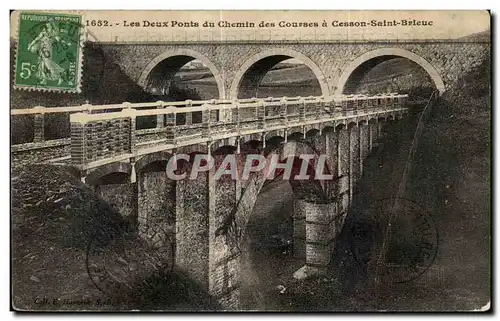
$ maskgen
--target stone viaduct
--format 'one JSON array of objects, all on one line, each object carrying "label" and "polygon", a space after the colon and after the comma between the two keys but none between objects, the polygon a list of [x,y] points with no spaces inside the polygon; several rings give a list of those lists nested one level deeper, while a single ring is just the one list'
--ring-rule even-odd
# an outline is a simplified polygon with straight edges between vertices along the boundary
[{"label": "stone viaduct", "polygon": [[[315,156],[307,162],[308,173],[315,172],[318,155],[326,155],[326,173],[333,176],[328,180],[294,180],[296,173],[292,173],[291,186],[294,192],[294,253],[306,266],[311,267],[320,274],[325,272],[330,262],[334,243],[341,230],[363,169],[363,160],[378,143],[383,133],[383,123],[396,121],[407,114],[406,102],[408,95],[348,96],[335,102],[316,97],[287,99],[253,99],[217,105],[204,104],[200,107],[168,107],[142,110],[138,107],[162,106],[164,102],[141,104],[125,104],[122,111],[109,113],[79,113],[71,115],[71,164],[81,170],[82,179],[124,217],[137,224],[139,234],[154,240],[158,231],[166,231],[175,246],[175,267],[185,272],[211,294],[222,307],[230,309],[239,307],[244,276],[240,272],[245,253],[245,231],[258,195],[266,180],[266,169],[252,173],[247,180],[234,179],[228,174],[216,180],[215,172],[227,154],[235,154],[242,164],[249,155],[261,154],[268,160],[276,156],[281,162],[291,158],[295,163],[303,153]],[[180,154],[191,154],[189,160],[177,161],[176,174],[190,174],[194,167],[194,156],[199,153],[213,155],[216,165],[210,170],[201,172],[193,179],[174,180],[168,177],[168,164]],[[164,126],[139,135],[135,127],[135,118],[146,115],[166,116]],[[202,111],[202,123],[175,125],[174,113],[189,114]],[[214,116],[216,111],[231,109],[232,121],[221,120]],[[242,109],[250,109],[255,113],[241,113]]]},{"label": "stone viaduct", "polygon": [[481,62],[483,58],[489,56],[490,44],[460,40],[427,40],[423,41],[409,40],[411,41],[335,42],[266,42],[256,41],[252,42],[182,43],[102,43],[103,50],[117,62],[126,74],[149,92],[160,92],[170,81],[177,71],[187,62],[198,59],[208,67],[214,76],[218,86],[219,96],[214,98],[225,99],[248,98],[254,97],[259,84],[266,72],[279,62],[291,58],[296,58],[310,68],[319,82],[323,97],[353,93],[359,81],[372,67],[386,60],[397,57],[407,58],[422,67],[430,76],[437,90],[442,93],[455,84],[460,74],[465,73]]}]

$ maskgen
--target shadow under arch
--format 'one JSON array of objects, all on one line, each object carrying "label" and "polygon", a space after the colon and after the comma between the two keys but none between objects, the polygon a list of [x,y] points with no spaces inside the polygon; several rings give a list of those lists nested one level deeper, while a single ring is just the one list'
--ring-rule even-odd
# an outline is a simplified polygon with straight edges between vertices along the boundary
[{"label": "shadow under arch", "polygon": [[[228,219],[234,220],[240,231],[240,237],[244,236],[247,224],[259,194],[268,179],[267,174],[267,167],[262,170],[252,175],[246,183],[242,190],[241,196],[234,210],[232,217],[228,217]],[[289,157],[298,158],[299,155],[304,154],[316,155],[312,162],[318,164],[319,155],[315,149],[305,142],[301,141],[290,141],[268,153],[265,157],[267,163],[276,154],[281,156],[280,159],[285,159]],[[316,179],[310,175],[311,179],[298,181],[289,180],[295,194],[297,190],[300,194],[305,190],[316,196],[315,201],[324,203],[329,202],[324,183]],[[226,232],[221,230],[216,233],[220,235]],[[311,160],[307,162],[311,165]],[[303,198],[303,194],[298,197]],[[328,168],[324,169],[328,172]]]},{"label": "shadow under arch", "polygon": [[[276,61],[273,65],[281,61],[292,58],[298,59],[306,65],[314,74],[320,86],[322,95],[325,97],[329,96],[329,90],[326,78],[321,70],[314,61],[302,53],[288,48],[274,48],[272,49],[262,51],[252,56],[241,65],[234,76],[230,89],[229,98],[232,99],[238,99],[238,95],[240,90],[240,86],[248,72],[257,62],[274,57],[278,57]],[[267,73],[267,69],[263,74]]]},{"label": "shadow under arch", "polygon": [[142,171],[152,164],[155,163],[162,163],[166,164],[168,162],[172,155],[170,152],[165,151],[162,151],[158,152],[145,155],[141,158],[137,160],[135,164],[136,168],[136,170],[138,173]]},{"label": "shadow under arch", "polygon": [[431,78],[440,94],[441,96],[445,91],[445,85],[441,77],[435,67],[422,57],[410,51],[399,48],[383,48],[366,52],[349,63],[348,67],[344,70],[337,84],[335,92],[335,96],[341,96],[344,92],[347,84],[358,68],[369,61],[385,57],[389,57],[393,58],[400,57],[408,59],[417,64],[424,69]]},{"label": "shadow under arch", "polygon": [[175,63],[176,70],[172,73],[171,77],[184,65],[190,61],[197,59],[201,61],[210,71],[214,77],[217,84],[219,99],[223,99],[225,95],[224,84],[222,75],[213,62],[203,54],[191,49],[182,48],[169,50],[160,54],[148,63],[141,73],[138,82],[139,85],[146,90],[148,85],[148,80],[151,73],[159,64],[166,60],[175,58],[176,57],[180,57]]},{"label": "shadow under arch", "polygon": [[[119,162],[115,162],[100,167],[93,170],[89,172],[85,179],[85,183],[92,186],[96,186],[104,184],[117,183],[123,183],[123,180],[127,180],[130,175],[132,167],[130,163]],[[116,175],[120,175],[119,179],[117,179]]]}]

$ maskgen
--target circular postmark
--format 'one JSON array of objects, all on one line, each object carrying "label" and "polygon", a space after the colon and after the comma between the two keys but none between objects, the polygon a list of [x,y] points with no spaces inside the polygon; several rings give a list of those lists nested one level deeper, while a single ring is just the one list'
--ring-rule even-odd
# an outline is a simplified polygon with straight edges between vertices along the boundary
[{"label": "circular postmark", "polygon": [[173,271],[174,261],[174,253],[173,230],[164,222],[142,220],[137,228],[118,227],[110,228],[98,228],[88,244],[85,259],[88,276],[95,287],[104,294],[112,298],[123,298],[137,295],[137,289],[143,289],[154,288],[158,282],[164,279]]},{"label": "circular postmark", "polygon": [[356,261],[367,269],[379,281],[386,283],[402,283],[412,281],[423,275],[433,263],[437,254],[439,239],[437,227],[430,213],[417,203],[411,200],[403,198],[393,199],[387,198],[374,201],[367,206],[363,212],[352,222],[350,230],[351,240],[350,244],[351,250]]}]

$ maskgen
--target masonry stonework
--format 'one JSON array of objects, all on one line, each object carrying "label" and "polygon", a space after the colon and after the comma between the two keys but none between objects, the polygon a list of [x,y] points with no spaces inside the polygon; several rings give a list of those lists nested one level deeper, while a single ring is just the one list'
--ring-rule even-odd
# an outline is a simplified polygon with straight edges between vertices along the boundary
[{"label": "masonry stonework", "polygon": [[[265,180],[263,172],[253,173],[248,182],[233,181],[230,176],[215,180],[215,170],[198,173],[196,180],[187,179],[174,182],[167,177],[165,170],[169,154],[161,153],[156,156],[150,156],[137,160],[132,166],[124,164],[119,166],[109,165],[109,169],[101,168],[101,179],[98,173],[89,173],[89,179],[103,199],[127,219],[137,221],[139,231],[149,237],[148,232],[140,230],[143,225],[161,226],[175,241],[175,268],[184,272],[204,289],[225,309],[240,309],[242,287],[243,242],[246,223]],[[329,189],[329,197],[321,203],[311,200],[307,193],[307,184],[299,188],[293,186],[296,194],[294,208],[295,255],[304,259],[305,265],[315,267],[320,274],[327,272],[336,239],[341,232],[353,190],[361,174],[362,159],[368,155],[372,139],[378,136],[368,134],[378,131],[379,124],[372,120],[371,124],[363,121],[326,130],[322,133],[310,131],[308,143],[292,141],[285,143],[282,139],[276,152],[285,157],[313,151],[328,154],[329,171],[334,175],[334,188],[323,184],[320,188]],[[108,184],[106,177],[113,174],[113,167],[120,172],[122,179],[120,184]],[[189,176],[192,170],[188,162],[178,168]],[[133,166],[137,167],[137,181],[132,183],[129,179]],[[215,156],[216,169],[224,155]],[[208,152],[207,147],[200,146],[202,152]],[[184,152],[190,149],[184,146]]]},{"label": "masonry stonework", "polygon": [[214,75],[222,84],[223,88],[219,88],[220,98],[234,98],[235,89],[234,84],[239,85],[239,81],[234,79],[244,75],[249,61],[274,55],[295,58],[306,60],[306,64],[315,74],[323,89],[323,95],[332,95],[336,93],[342,75],[356,59],[372,51],[385,49],[383,55],[398,57],[401,52],[407,52],[428,62],[437,72],[435,76],[441,78],[446,90],[457,81],[460,74],[466,73],[480,64],[484,57],[489,57],[490,43],[437,41],[430,42],[414,42],[386,43],[380,42],[362,43],[251,43],[199,44],[157,44],[153,46],[149,44],[100,44],[109,57],[113,57],[127,75],[137,82],[147,77],[144,73],[149,73],[148,65],[158,57],[166,58],[183,54],[188,50],[193,53],[193,59],[202,57],[204,61],[209,62],[208,66]]},{"label": "masonry stonework", "polygon": [[119,184],[104,184],[95,186],[97,192],[101,199],[103,199],[107,203],[129,223],[132,225],[137,225],[137,185],[126,182]]},{"label": "masonry stonework", "polygon": [[[140,234],[146,239],[155,242],[162,242],[161,246],[167,246],[175,249],[176,195],[176,181],[169,179],[165,170],[166,166],[166,162],[158,162],[150,164],[138,172],[137,187],[137,192],[138,229]],[[166,234],[160,237],[155,234],[160,233]]]},{"label": "masonry stonework", "polygon": [[[275,119],[267,119],[262,110],[263,104],[288,108],[286,103],[267,101],[251,106],[256,112],[254,133],[239,135],[240,128],[232,128],[227,137],[214,139],[221,131],[220,123],[211,118],[212,111],[204,107],[205,118],[198,130],[202,133],[193,143],[150,150],[156,146],[137,145],[135,122],[138,112],[128,104],[118,113],[89,114],[85,113],[71,115],[76,166],[81,172],[83,181],[95,188],[101,198],[135,226],[141,235],[155,242],[162,239],[171,240],[175,269],[181,271],[211,295],[224,309],[240,309],[241,295],[246,290],[242,269],[245,263],[245,237],[248,222],[259,194],[267,179],[266,169],[252,173],[248,180],[235,180],[228,174],[216,180],[215,174],[227,153],[236,154],[242,162],[248,154],[264,154],[268,162],[276,155],[282,160],[289,158],[297,159],[304,154],[316,156],[309,164],[309,169],[314,169],[320,155],[327,155],[327,169],[322,174],[332,174],[334,180],[289,180],[296,201],[294,207],[295,255],[303,259],[305,265],[316,268],[319,273],[325,273],[330,263],[333,246],[342,228],[354,190],[361,175],[362,159],[367,156],[374,139],[370,134],[385,120],[406,113],[405,99],[399,101],[391,95],[377,97],[368,104],[367,97],[362,97],[349,109],[337,111],[333,117],[324,110],[323,101],[310,100],[311,109],[306,109],[305,99],[293,99],[291,105],[298,108],[298,115],[285,113],[291,125],[278,130],[270,129]],[[173,181],[167,175],[167,163],[177,154],[197,154],[212,154],[215,158],[215,165],[211,170],[197,173],[196,178]],[[176,175],[184,173],[189,177],[194,170],[192,160],[177,163]],[[185,133],[180,133],[176,138],[185,143]],[[113,135],[108,134],[103,128],[109,128]],[[336,102],[335,107],[344,106]]]}]

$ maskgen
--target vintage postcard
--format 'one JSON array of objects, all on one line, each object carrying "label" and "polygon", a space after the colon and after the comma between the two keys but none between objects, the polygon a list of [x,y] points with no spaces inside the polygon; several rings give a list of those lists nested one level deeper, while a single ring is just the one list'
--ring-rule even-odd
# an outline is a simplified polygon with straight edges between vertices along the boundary
[{"label": "vintage postcard", "polygon": [[491,307],[491,61],[490,12],[484,11],[68,11],[19,10],[10,13],[11,231],[11,308],[16,311],[489,311]]}]

